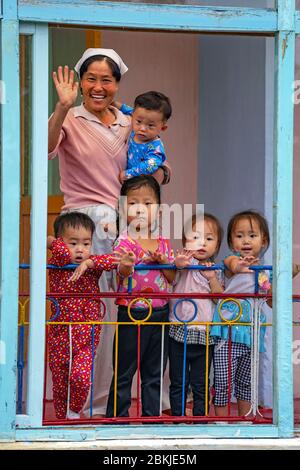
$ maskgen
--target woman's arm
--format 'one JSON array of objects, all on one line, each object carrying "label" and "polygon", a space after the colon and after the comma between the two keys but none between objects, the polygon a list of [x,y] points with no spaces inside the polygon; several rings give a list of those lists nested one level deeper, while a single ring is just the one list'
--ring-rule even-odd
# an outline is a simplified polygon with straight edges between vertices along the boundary
[{"label": "woman's arm", "polygon": [[58,142],[63,123],[69,110],[74,104],[76,100],[78,92],[79,84],[78,82],[74,82],[74,70],[69,71],[68,65],[63,68],[60,65],[57,72],[53,72],[53,79],[59,99],[56,105],[53,115],[50,117],[48,127],[48,153],[52,152],[55,148]]}]

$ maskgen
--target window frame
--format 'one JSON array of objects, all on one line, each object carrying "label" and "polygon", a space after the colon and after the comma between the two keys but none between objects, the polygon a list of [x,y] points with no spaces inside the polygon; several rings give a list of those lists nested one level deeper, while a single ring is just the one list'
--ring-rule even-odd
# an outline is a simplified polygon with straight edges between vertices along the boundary
[{"label": "window frame", "polygon": [[[294,431],[293,412],[292,335],[292,212],[293,162],[293,103],[291,97],[295,66],[295,34],[300,32],[300,12],[295,11],[295,0],[280,0],[276,10],[261,9],[99,2],[95,0],[62,0],[56,3],[46,0],[7,0],[2,4],[1,25],[1,78],[6,85],[7,104],[1,107],[2,164],[1,173],[1,270],[2,276],[1,319],[1,340],[6,348],[6,363],[1,365],[0,396],[0,414],[3,418],[0,425],[0,437],[13,440],[59,439],[76,440],[110,438],[115,439],[128,437],[128,426],[90,426],[79,429],[73,426],[55,428],[42,427],[42,408],[44,368],[45,317],[40,313],[45,311],[46,293],[46,268],[45,263],[47,196],[47,140],[48,94],[44,92],[48,85],[48,55],[43,52],[48,49],[48,23],[59,23],[120,28],[154,29],[186,32],[191,31],[217,33],[261,34],[275,36],[275,65],[274,180],[273,187],[274,201],[273,246],[274,286],[273,317],[274,331],[273,349],[274,359],[274,425],[196,425],[191,427],[163,426],[138,427],[130,425],[130,433],[141,438],[206,437],[291,437]],[[18,306],[18,277],[20,174],[14,170],[20,166],[20,134],[15,117],[20,116],[19,101],[19,33],[33,35],[33,123],[31,240],[30,303],[30,332],[27,415],[17,415],[17,425],[15,408]]]}]

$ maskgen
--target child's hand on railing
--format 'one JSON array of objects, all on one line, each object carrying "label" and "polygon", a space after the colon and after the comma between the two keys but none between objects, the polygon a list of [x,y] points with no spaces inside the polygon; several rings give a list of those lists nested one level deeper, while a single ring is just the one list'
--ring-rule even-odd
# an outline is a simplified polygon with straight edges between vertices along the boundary
[{"label": "child's hand on railing", "polygon": [[158,251],[154,251],[156,252],[151,253],[151,255],[143,258],[143,262],[151,262],[157,264],[168,264],[170,263],[168,257],[164,254]]},{"label": "child's hand on railing", "polygon": [[121,247],[117,249],[119,250],[113,253],[114,255],[115,256],[119,258],[118,267],[118,273],[122,276],[126,277],[130,276],[133,272],[133,268],[135,264],[136,260],[136,256],[133,251],[127,251],[125,248]]},{"label": "child's hand on railing", "polygon": [[94,266],[94,262],[90,259],[89,259],[82,261],[80,264],[75,270],[72,275],[69,279],[69,282],[75,282],[88,270],[86,269],[93,268]]},{"label": "child's hand on railing", "polygon": [[177,268],[180,269],[184,268],[190,265],[191,263],[191,259],[193,256],[194,251],[190,250],[183,250],[181,251],[177,251],[177,253],[174,262]]},{"label": "child's hand on railing", "polygon": [[244,256],[246,257],[241,257],[238,259],[237,260],[233,272],[238,273],[250,273],[253,272],[249,269],[248,268],[253,265],[258,264],[259,264],[259,258],[255,258],[254,256]]},{"label": "child's hand on railing", "polygon": [[[216,271],[214,270],[201,270],[201,274],[209,281],[216,278]],[[215,263],[211,262],[204,262],[200,264],[207,267],[211,267],[214,266]]]}]

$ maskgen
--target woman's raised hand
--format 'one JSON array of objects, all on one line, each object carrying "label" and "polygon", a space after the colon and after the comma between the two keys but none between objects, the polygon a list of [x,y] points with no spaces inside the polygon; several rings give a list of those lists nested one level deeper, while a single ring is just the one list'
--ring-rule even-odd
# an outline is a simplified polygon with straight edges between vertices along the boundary
[{"label": "woman's raised hand", "polygon": [[59,102],[63,107],[68,109],[72,107],[74,104],[78,95],[79,83],[74,81],[74,70],[69,71],[69,66],[59,66],[57,72],[53,71],[53,79],[59,99]]}]

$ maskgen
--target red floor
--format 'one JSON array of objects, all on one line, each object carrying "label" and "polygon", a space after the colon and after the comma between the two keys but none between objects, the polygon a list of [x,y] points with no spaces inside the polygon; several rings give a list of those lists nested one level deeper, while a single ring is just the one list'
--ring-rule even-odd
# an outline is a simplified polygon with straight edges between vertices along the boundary
[{"label": "red floor", "polygon": [[[54,412],[53,403],[49,401],[46,404],[44,421],[44,425],[50,422],[54,424],[56,420]],[[300,426],[300,399],[295,399],[294,402],[295,426]],[[261,409],[260,411],[264,418],[272,418],[272,409]],[[130,416],[132,417],[136,416],[136,402],[137,401],[133,400],[131,409],[130,410]],[[231,417],[237,416],[237,408],[235,404],[231,404]],[[192,415],[191,409],[193,404],[190,402],[187,407],[187,415],[190,416]],[[90,420],[86,420],[86,417],[84,422],[89,421],[94,424],[95,420],[101,419],[101,416],[97,415],[99,416],[94,416],[94,418]],[[163,414],[166,418],[170,416],[170,410],[164,410]],[[213,417],[214,415],[213,407],[211,407],[210,416]],[[77,420],[80,422],[82,420]]]},{"label": "red floor", "polygon": [[[46,404],[44,420],[44,424],[55,424],[56,419],[54,411],[53,402],[47,401]],[[300,424],[300,400],[295,400],[295,407],[296,419],[295,423]],[[132,400],[132,405],[130,409],[130,417],[134,418],[137,414],[137,407],[136,400]],[[261,409],[260,411],[264,418],[271,419],[272,417],[272,409]],[[78,425],[84,418],[85,423],[89,421],[94,424],[96,420],[100,420],[103,416],[95,415],[90,421],[85,417],[77,421]],[[232,418],[237,417],[237,406],[232,403],[230,415]],[[187,416],[192,416],[192,401],[187,406]],[[166,420],[170,419],[170,410],[164,410],[162,415],[166,418]],[[213,406],[211,406],[209,416],[211,417],[215,416],[214,413]],[[163,420],[163,422],[169,422],[164,420]]]}]

